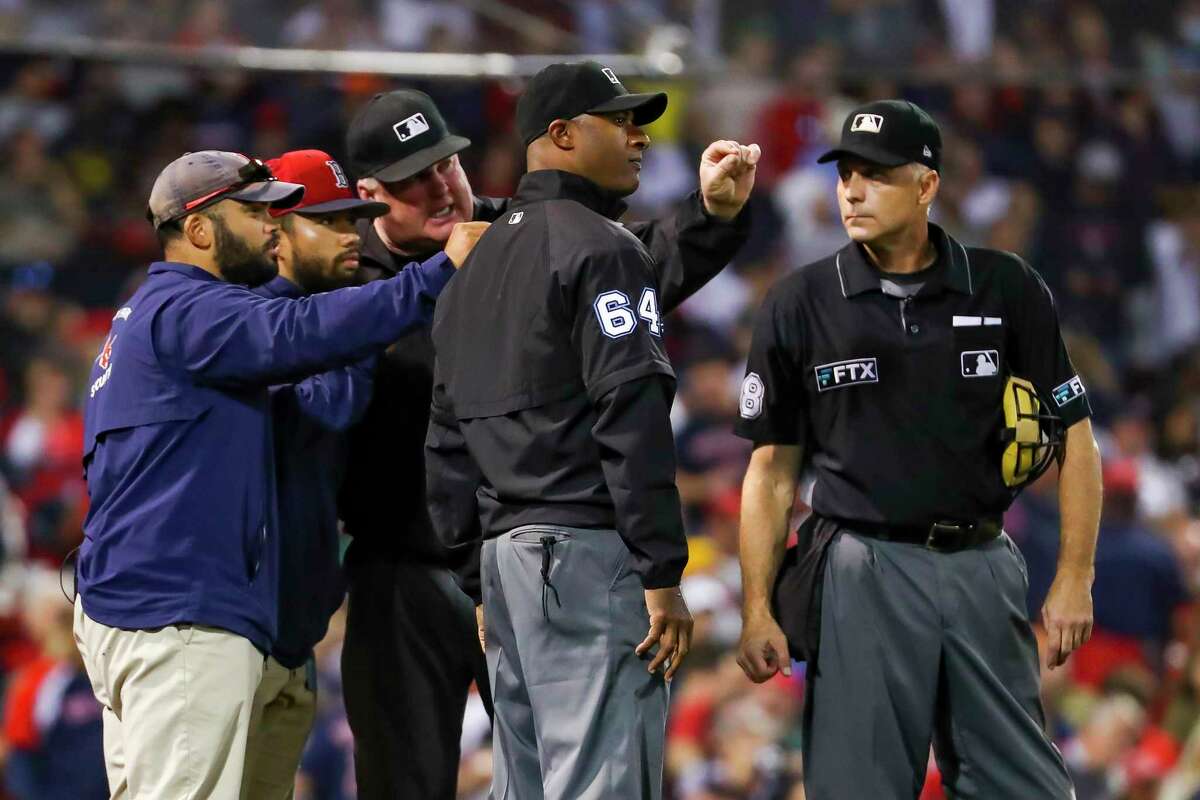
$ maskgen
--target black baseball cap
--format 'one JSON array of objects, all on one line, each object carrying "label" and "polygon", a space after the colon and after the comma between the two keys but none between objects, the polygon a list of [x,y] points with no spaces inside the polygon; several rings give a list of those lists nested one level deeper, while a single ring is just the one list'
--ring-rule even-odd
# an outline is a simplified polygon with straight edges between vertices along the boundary
[{"label": "black baseball cap", "polygon": [[839,145],[818,158],[818,163],[833,161],[848,156],[856,156],[881,165],[892,167],[912,162],[920,163],[935,170],[939,169],[942,146],[940,131],[936,123],[929,114],[915,104],[904,100],[892,99],[869,103],[851,111],[844,122]]},{"label": "black baseball cap", "polygon": [[385,182],[399,181],[416,174],[438,162],[464,150],[471,145],[470,139],[451,134],[438,108],[428,94],[415,90],[398,90],[374,95],[358,112],[351,121],[347,135],[347,160],[358,177],[372,177]]},{"label": "black baseball cap", "polygon": [[571,119],[584,113],[633,112],[633,121],[638,125],[645,125],[659,118],[667,107],[668,97],[664,92],[635,94],[629,93],[613,70],[594,61],[575,63],[558,63],[547,66],[532,77],[518,103],[516,115],[518,132],[526,146],[545,133],[550,123],[557,119]]}]

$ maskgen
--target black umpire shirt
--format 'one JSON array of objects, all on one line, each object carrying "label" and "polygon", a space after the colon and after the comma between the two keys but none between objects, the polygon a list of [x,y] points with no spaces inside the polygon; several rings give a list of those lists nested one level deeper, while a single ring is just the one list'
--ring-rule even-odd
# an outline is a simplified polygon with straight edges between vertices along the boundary
[{"label": "black umpire shirt", "polygon": [[[663,346],[663,316],[718,272],[744,240],[746,225],[708,222],[709,235],[678,242],[683,258],[663,259],[617,220],[626,206],[581,176],[545,169],[524,175],[508,212],[489,229],[439,300],[432,331],[437,357],[431,422],[427,442],[429,501],[434,523],[444,541],[462,544],[497,536],[519,525],[538,523],[617,530],[631,552],[631,564],[647,589],[677,585],[688,555],[675,479],[675,454],[669,418],[675,380]],[[688,201],[696,223],[704,217],[696,195]],[[705,269],[687,269],[689,260],[707,264]]]},{"label": "black umpire shirt", "polygon": [[[350,432],[347,473],[339,497],[339,511],[347,533],[355,539],[347,558],[379,557],[402,558],[411,562],[460,568],[470,554],[452,552],[441,544],[431,526],[426,512],[424,445],[432,387],[433,351],[428,328],[421,328],[399,340],[381,357],[375,373],[373,397],[362,420]],[[410,263],[419,263],[438,251],[401,255],[389,251],[368,219],[358,223],[362,242],[360,275],[367,280],[391,277]],[[491,222],[507,207],[507,200],[475,198],[473,220]]]},{"label": "black umpire shirt", "polygon": [[924,526],[937,521],[966,521],[1001,515],[1015,495],[1004,485],[999,467],[1003,388],[1009,373],[1031,380],[1044,406],[1070,425],[1091,415],[1088,398],[1064,347],[1052,298],[1042,278],[1016,255],[999,251],[964,247],[931,222],[928,233],[938,252],[934,265],[912,276],[886,275],[871,264],[860,246],[851,242],[834,255],[801,268],[773,287],[758,315],[740,401],[736,433],[759,444],[799,445],[815,478],[812,507],[821,516],[871,523]]},{"label": "black umpire shirt", "polygon": [[[456,569],[466,591],[478,600],[477,548],[447,548],[435,534],[427,512],[424,444],[430,416],[434,355],[429,329],[420,329],[397,341],[381,358],[375,374],[373,396],[364,418],[350,432],[348,471],[339,496],[339,513],[354,542],[346,558],[395,558]],[[669,271],[683,297],[695,291],[723,267],[748,234],[748,215],[744,213],[730,223],[706,215],[698,192],[687,197],[672,216],[660,221],[631,223],[626,226]],[[425,260],[436,252],[401,254],[390,252],[368,219],[358,225],[363,242],[360,271],[365,280],[391,277],[408,264]],[[508,209],[509,199],[475,197],[473,220],[493,222]]]}]

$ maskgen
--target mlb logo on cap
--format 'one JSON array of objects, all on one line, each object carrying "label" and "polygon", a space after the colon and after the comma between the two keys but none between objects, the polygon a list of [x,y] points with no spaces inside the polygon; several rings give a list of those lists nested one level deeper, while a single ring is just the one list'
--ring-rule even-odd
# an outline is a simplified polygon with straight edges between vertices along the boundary
[{"label": "mlb logo on cap", "polygon": [[430,126],[422,113],[416,113],[393,125],[393,129],[401,142],[405,142],[417,136],[430,130]]},{"label": "mlb logo on cap", "polygon": [[934,170],[939,169],[942,145],[941,135],[936,123],[927,113],[911,102],[897,99],[870,102],[849,112],[845,118],[839,144],[818,158],[818,163],[825,163],[852,156],[887,167],[893,167],[912,162],[920,163]]},{"label": "mlb logo on cap", "polygon": [[612,84],[619,85],[620,82],[614,71],[610,68],[605,67],[601,70],[603,74],[607,77]]},{"label": "mlb logo on cap", "polygon": [[875,114],[864,114],[855,115],[851,128],[851,132],[879,133],[883,124],[883,117]]}]

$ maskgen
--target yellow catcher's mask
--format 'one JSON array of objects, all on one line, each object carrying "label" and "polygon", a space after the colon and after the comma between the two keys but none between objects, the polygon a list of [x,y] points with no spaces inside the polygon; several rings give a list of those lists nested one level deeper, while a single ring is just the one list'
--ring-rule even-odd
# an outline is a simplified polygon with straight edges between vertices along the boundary
[{"label": "yellow catcher's mask", "polygon": [[1003,396],[1004,427],[1001,434],[1003,448],[1001,460],[1002,475],[1006,486],[1017,489],[1033,481],[1047,469],[1052,461],[1060,457],[1064,441],[1062,419],[1056,415],[1044,410],[1033,384],[1024,378],[1009,376]]}]

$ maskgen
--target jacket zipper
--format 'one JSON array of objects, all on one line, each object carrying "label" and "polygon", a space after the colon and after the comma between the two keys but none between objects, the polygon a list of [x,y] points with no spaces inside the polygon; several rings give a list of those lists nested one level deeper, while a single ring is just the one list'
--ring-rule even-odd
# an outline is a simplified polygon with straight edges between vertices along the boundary
[{"label": "jacket zipper", "polygon": [[909,304],[912,299],[911,295],[900,300],[900,319],[902,331],[905,335],[909,334],[908,326],[905,313],[907,305]]}]

